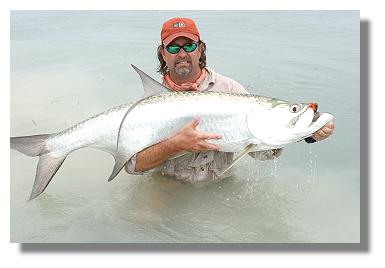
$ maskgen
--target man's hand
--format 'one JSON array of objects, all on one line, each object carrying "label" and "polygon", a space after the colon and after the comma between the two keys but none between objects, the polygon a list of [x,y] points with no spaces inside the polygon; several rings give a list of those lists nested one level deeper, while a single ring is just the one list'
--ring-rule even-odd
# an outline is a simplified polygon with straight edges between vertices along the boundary
[{"label": "man's hand", "polygon": [[202,133],[196,130],[199,123],[199,119],[197,116],[193,121],[187,124],[175,135],[157,144],[151,146],[136,154],[136,163],[134,169],[135,172],[142,172],[158,166],[171,157],[176,154],[183,151],[194,152],[205,152],[209,150],[219,150],[218,146],[205,141],[208,139],[220,139],[222,135],[214,134],[210,134]]},{"label": "man's hand", "polygon": [[318,141],[319,141],[323,140],[327,138],[331,135],[332,135],[335,128],[335,126],[333,122],[331,121],[326,124],[320,129],[311,136],[313,138]]},{"label": "man's hand", "polygon": [[221,139],[221,135],[217,134],[202,133],[196,130],[196,128],[199,124],[200,120],[199,117],[195,117],[193,121],[183,126],[181,130],[174,136],[169,139],[169,141],[178,151],[199,152],[205,152],[210,150],[215,151],[219,151],[219,146],[208,142],[205,140],[214,139]]}]

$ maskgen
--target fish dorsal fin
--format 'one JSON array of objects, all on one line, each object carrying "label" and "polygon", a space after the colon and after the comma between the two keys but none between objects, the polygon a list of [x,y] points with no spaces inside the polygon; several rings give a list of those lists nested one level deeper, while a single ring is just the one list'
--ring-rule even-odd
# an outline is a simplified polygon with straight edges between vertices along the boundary
[{"label": "fish dorsal fin", "polygon": [[123,117],[119,126],[118,133],[117,132],[116,151],[114,156],[115,162],[114,168],[108,180],[109,181],[113,180],[119,173],[124,166],[127,161],[133,156],[131,155],[128,156],[121,152],[121,146],[120,145],[122,133],[121,130],[127,116],[137,105],[146,100],[152,96],[157,95],[164,93],[169,92],[169,89],[168,89],[135,66],[131,64],[131,65],[141,78],[143,85],[145,93],[143,97],[138,101],[134,103],[128,108]]},{"label": "fish dorsal fin", "polygon": [[144,89],[145,92],[144,97],[161,94],[164,93],[171,91],[170,90],[154,79],[152,78],[134,65],[132,63],[131,65],[134,69],[139,75],[142,81],[142,82]]}]

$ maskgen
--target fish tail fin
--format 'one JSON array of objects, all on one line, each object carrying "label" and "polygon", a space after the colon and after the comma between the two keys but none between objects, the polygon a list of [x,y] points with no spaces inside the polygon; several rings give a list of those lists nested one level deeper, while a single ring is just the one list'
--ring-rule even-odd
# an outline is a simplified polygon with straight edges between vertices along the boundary
[{"label": "fish tail fin", "polygon": [[31,156],[38,156],[47,152],[48,151],[46,148],[46,143],[47,139],[52,135],[50,134],[43,134],[41,135],[26,136],[16,137],[11,137],[10,140],[10,148],[18,151],[26,155]]},{"label": "fish tail fin", "polygon": [[29,200],[33,199],[40,195],[46,188],[53,177],[64,161],[67,155],[63,156],[55,157],[51,155],[49,150],[47,147],[47,141],[53,134],[43,134],[41,135],[28,136],[18,137],[10,137],[10,147],[26,155],[31,156],[39,156],[39,161],[37,167],[35,179],[32,191]]},{"label": "fish tail fin", "polygon": [[46,154],[39,157],[39,160],[36,172],[35,180],[29,200],[31,200],[35,198],[41,194],[46,188],[64,161],[66,157],[67,156],[59,157],[55,157],[48,155],[50,154]]}]

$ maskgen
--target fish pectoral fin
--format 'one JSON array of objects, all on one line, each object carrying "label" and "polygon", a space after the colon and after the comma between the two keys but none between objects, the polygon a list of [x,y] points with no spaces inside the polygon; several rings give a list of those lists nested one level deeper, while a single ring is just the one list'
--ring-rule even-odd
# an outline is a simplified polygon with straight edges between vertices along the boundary
[{"label": "fish pectoral fin", "polygon": [[112,181],[119,173],[123,168],[126,163],[129,159],[128,157],[128,159],[125,157],[121,155],[114,155],[115,163],[113,170],[108,180],[108,182]]},{"label": "fish pectoral fin", "polygon": [[218,178],[220,178],[223,174],[229,170],[241,159],[250,152],[254,150],[256,146],[255,144],[250,144],[246,146],[243,151],[241,151],[239,155],[235,158],[231,164],[218,175]]},{"label": "fish pectoral fin", "polygon": [[134,65],[132,63],[131,65],[134,69],[139,75],[142,81],[142,82],[144,89],[145,92],[144,97],[161,94],[167,92],[171,91],[170,90],[154,79],[152,78]]},{"label": "fish pectoral fin", "polygon": [[46,188],[64,161],[66,157],[66,156],[56,158],[47,154],[45,155],[40,156],[38,164],[34,183],[31,194],[29,200],[31,200],[35,198],[41,194]]}]

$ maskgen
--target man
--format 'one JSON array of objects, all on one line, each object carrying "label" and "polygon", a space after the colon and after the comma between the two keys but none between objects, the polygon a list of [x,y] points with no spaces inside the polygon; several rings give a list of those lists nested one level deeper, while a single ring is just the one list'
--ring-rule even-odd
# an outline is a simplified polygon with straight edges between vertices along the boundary
[{"label": "man", "polygon": [[[232,163],[234,153],[219,152],[218,145],[211,144],[208,140],[221,138],[220,133],[202,133],[196,130],[200,118],[196,118],[191,122],[187,124],[174,136],[164,141],[145,149],[134,156],[126,163],[125,170],[131,174],[141,174],[146,171],[160,166],[163,174],[176,177],[176,178],[192,182],[198,182],[208,180],[215,180],[222,171]],[[158,57],[160,64],[158,71],[163,75],[163,84],[171,90],[180,91],[216,91],[238,93],[248,93],[240,83],[221,75],[206,66],[206,45],[201,39],[197,28],[193,20],[186,18],[172,18],[164,23],[161,32],[161,44],[158,48]],[[334,124],[331,121],[305,141],[309,143],[325,139],[333,133]],[[262,160],[271,159],[277,157],[281,154],[282,149],[262,152],[250,153],[252,157]],[[190,153],[171,159],[175,155],[186,151]],[[223,175],[223,177],[230,176],[230,170]]]}]

